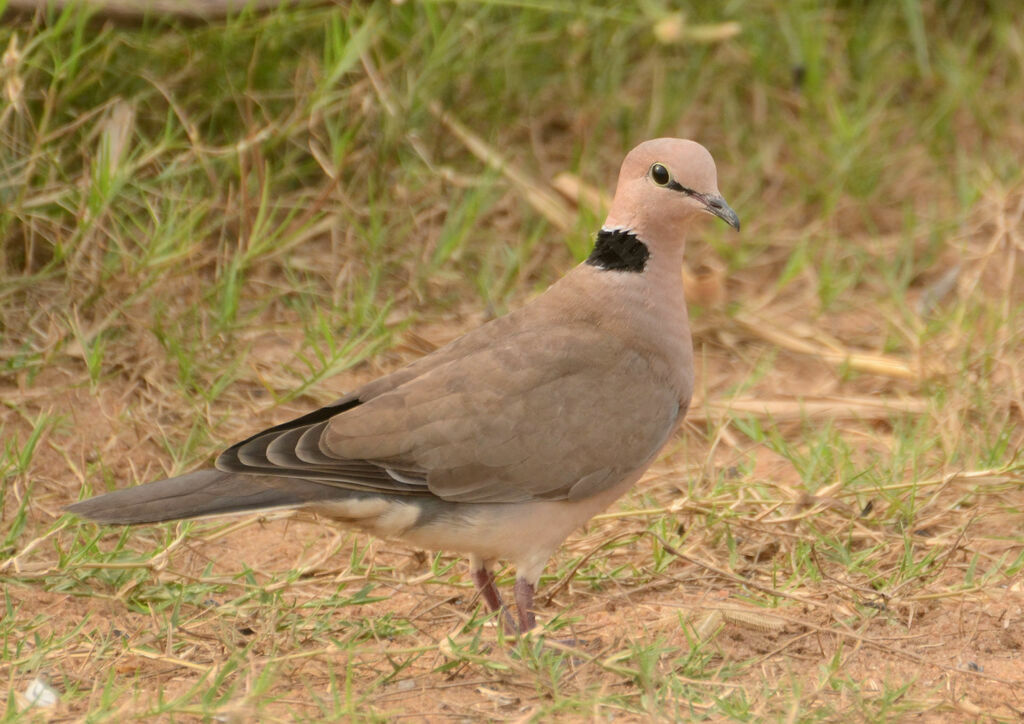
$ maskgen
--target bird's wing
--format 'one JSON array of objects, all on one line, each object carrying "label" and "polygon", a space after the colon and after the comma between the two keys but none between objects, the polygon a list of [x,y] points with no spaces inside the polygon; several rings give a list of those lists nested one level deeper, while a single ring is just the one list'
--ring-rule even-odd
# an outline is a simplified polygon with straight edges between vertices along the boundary
[{"label": "bird's wing", "polygon": [[491,335],[490,345],[464,343],[462,353],[448,356],[439,363],[422,365],[423,372],[363,401],[359,393],[235,445],[217,460],[220,470],[294,476],[357,490],[435,496],[454,502],[506,502],[581,499],[604,490],[651,462],[675,427],[679,414],[679,397],[667,382],[659,378],[645,355],[604,332],[590,326],[565,324],[505,330],[504,336]]}]

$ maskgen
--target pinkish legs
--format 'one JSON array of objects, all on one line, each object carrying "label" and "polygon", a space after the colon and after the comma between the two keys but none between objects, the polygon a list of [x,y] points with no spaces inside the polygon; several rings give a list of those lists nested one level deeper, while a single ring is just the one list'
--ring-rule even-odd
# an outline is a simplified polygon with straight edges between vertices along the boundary
[{"label": "pinkish legs", "polygon": [[535,586],[522,578],[517,578],[514,589],[514,594],[518,619],[514,620],[504,603],[496,586],[494,573],[487,566],[485,562],[472,561],[472,577],[475,585],[481,596],[491,611],[502,611],[507,626],[522,634],[534,628],[536,621],[533,605]]}]

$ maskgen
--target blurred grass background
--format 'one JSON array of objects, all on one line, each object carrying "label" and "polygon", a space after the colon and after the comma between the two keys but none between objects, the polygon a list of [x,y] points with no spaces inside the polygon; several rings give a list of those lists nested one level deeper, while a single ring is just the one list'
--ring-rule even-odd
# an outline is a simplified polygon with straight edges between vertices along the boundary
[{"label": "blurred grass background", "polygon": [[[53,663],[95,630],[31,618],[36,601],[61,593],[91,602],[112,596],[171,625],[182,603],[150,578],[153,564],[116,564],[106,589],[81,571],[130,552],[136,561],[176,539],[170,529],[141,541],[71,524],[58,509],[86,492],[132,484],[194,467],[231,441],[413,358],[543,288],[586,254],[602,213],[584,194],[556,195],[555,177],[610,192],[622,154],[644,138],[668,134],[700,140],[717,158],[720,189],[744,221],[741,236],[711,224],[689,246],[691,289],[703,402],[665,464],[676,486],[625,505],[669,509],[684,491],[703,534],[640,518],[638,537],[649,527],[736,563],[734,530],[800,495],[853,496],[850,510],[828,510],[807,536],[829,552],[822,564],[796,542],[776,559],[773,580],[826,581],[818,565],[861,571],[871,588],[935,581],[955,568],[938,556],[906,560],[890,578],[882,543],[857,558],[845,524],[866,506],[877,505],[878,525],[904,544],[934,516],[949,515],[946,544],[962,554],[967,498],[1005,548],[985,554],[986,581],[1004,589],[1021,571],[1020,420],[1024,410],[1021,150],[1024,146],[1024,34],[1017,2],[862,2],[410,2],[289,5],[268,10],[242,9],[209,21],[153,14],[126,20],[85,4],[8,9],[0,33],[0,464],[0,577],[6,577],[4,635],[10,718],[26,703],[13,695],[37,672],[60,670],[69,713],[206,716],[236,705],[246,683],[245,716],[281,716],[282,678],[252,685],[251,645],[160,704],[145,703],[154,683],[137,672],[96,681]],[[627,716],[693,714],[679,677],[731,682],[729,668],[747,654],[699,660],[679,622],[635,642],[578,690],[567,683],[570,654],[521,655],[515,674],[539,688],[510,708],[489,694],[451,705],[468,716],[581,716],[607,705]],[[822,700],[805,681],[781,704],[747,681],[700,699],[708,717],[890,715],[896,702],[943,712],[956,705],[923,686],[909,698],[896,682],[870,694],[834,678],[856,703]],[[376,701],[390,679],[349,671],[324,676],[319,707],[304,716],[378,716],[416,708]],[[601,579],[660,580],[668,563],[645,569],[649,544],[626,570],[605,550],[598,570],[567,553],[552,581],[577,568],[595,604]],[[826,395],[849,407],[884,398],[892,408],[813,421],[787,403]],[[507,652],[462,651],[451,660],[492,673],[509,664]],[[965,474],[958,489],[920,495],[915,483]],[[79,661],[101,670],[113,660],[93,643]],[[397,629],[427,651],[437,637],[403,624]],[[434,581],[449,586],[460,577],[433,558]],[[766,399],[776,406],[726,412],[728,402]],[[546,214],[519,179],[557,202]],[[487,160],[467,133],[515,169]],[[115,702],[124,691],[136,692],[128,710]],[[601,694],[626,680],[632,693]],[[758,490],[753,510],[735,503]]]}]

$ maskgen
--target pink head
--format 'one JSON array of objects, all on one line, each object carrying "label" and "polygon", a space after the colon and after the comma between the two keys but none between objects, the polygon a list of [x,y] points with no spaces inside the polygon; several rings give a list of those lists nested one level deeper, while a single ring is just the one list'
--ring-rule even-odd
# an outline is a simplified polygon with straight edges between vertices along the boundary
[{"label": "pink head", "polygon": [[723,199],[718,189],[715,163],[709,152],[701,145],[688,139],[660,138],[643,142],[628,153],[622,164],[615,194],[604,228],[629,230],[641,240],[655,248],[682,243],[687,229],[696,217],[706,214],[717,216],[736,229],[740,229],[740,222],[736,214]]}]

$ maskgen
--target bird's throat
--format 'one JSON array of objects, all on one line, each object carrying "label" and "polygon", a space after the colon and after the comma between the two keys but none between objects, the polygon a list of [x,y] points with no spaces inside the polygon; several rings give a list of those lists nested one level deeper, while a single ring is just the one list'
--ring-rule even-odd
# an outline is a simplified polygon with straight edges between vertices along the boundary
[{"label": "bird's throat", "polygon": [[622,272],[643,272],[650,255],[647,245],[630,230],[620,229],[611,230],[602,229],[598,232],[594,248],[585,262],[602,270]]}]

